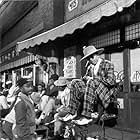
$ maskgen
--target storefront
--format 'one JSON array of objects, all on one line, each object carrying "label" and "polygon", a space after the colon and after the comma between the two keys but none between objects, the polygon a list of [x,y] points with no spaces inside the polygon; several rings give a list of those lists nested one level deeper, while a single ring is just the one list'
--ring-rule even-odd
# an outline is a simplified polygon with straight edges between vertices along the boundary
[{"label": "storefront", "polygon": [[[1,61],[0,68],[0,72],[2,76],[2,80],[5,86],[5,82],[8,81],[12,81],[13,84],[15,84],[17,80],[21,77],[27,76],[28,74],[27,70],[29,66],[30,67],[33,67],[33,63],[35,60],[35,56],[33,55],[28,55],[23,53],[21,54],[16,54],[16,52],[13,48],[13,51],[5,51],[5,53],[0,57]],[[32,78],[31,74],[30,77],[31,78]],[[32,70],[33,72],[33,69]]]},{"label": "storefront", "polygon": [[[79,61],[82,56],[82,49],[84,45],[94,45],[98,48],[104,48],[105,50],[102,56],[103,57],[113,62],[115,66],[115,74],[117,80],[122,80],[122,85],[120,94],[118,96],[120,103],[120,117],[118,123],[118,127],[134,130],[135,132],[139,132],[140,128],[140,123],[136,123],[140,121],[140,112],[136,106],[139,106],[140,102],[139,87],[140,78],[139,71],[138,57],[140,54],[139,44],[140,32],[140,25],[138,17],[139,9],[139,3],[134,0],[121,0],[117,1],[111,0],[101,0],[97,2],[91,0],[89,1],[84,0],[80,1],[76,0],[67,0],[65,4],[66,11],[65,14],[65,24],[62,25],[49,31],[29,39],[18,43],[17,51],[21,52],[20,51],[26,48],[26,51],[34,52],[37,45],[40,49],[43,49],[40,44],[46,44],[46,50],[51,43],[56,49],[58,54],[57,56],[59,60],[59,74],[64,76],[68,78],[79,78],[84,75],[85,71],[85,62],[80,63]],[[133,18],[133,13],[135,15]]]}]

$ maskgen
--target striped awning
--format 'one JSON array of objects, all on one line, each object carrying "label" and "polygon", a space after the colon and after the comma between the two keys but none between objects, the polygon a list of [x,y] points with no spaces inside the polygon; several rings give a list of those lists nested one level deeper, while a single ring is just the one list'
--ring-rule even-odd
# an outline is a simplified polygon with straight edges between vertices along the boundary
[{"label": "striped awning", "polygon": [[74,19],[59,26],[53,29],[36,36],[31,38],[17,43],[17,48],[15,49],[19,52],[23,50],[23,49],[27,49],[30,47],[34,47],[35,45],[39,45],[42,43],[46,43],[50,40],[54,40],[58,37],[62,37],[66,35],[67,34],[72,34],[76,29],[80,29],[84,28],[87,23],[93,23],[93,24],[97,22],[102,18],[100,17],[107,16],[105,17],[110,16],[114,14],[120,10],[121,8],[123,11],[123,8],[131,6],[136,0],[106,0],[105,2],[97,7],[94,8],[88,12]]},{"label": "striped awning", "polygon": [[19,66],[21,66],[25,64],[27,64],[36,60],[36,56],[32,55],[28,55],[30,56],[27,56],[12,62],[4,65],[0,66],[0,72],[10,69],[15,68]]}]

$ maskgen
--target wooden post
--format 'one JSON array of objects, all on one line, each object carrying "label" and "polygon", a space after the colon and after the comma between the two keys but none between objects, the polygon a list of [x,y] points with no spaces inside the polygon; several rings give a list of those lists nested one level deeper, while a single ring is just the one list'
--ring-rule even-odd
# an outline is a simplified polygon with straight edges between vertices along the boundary
[{"label": "wooden post", "polygon": [[[123,91],[125,95],[124,96],[124,112],[123,116],[124,120],[124,126],[125,128],[129,126],[129,105],[128,107],[129,101],[129,97],[128,99],[130,92],[130,50],[125,46],[124,46],[125,48],[123,53],[123,57],[124,73],[124,80],[123,87]],[[126,45],[125,42],[125,26],[122,26],[121,30],[120,31],[121,38],[119,39],[121,39],[121,43],[125,45]]]},{"label": "wooden post", "polygon": [[1,113],[1,108],[0,111],[0,140],[1,140],[2,136],[2,126]]}]

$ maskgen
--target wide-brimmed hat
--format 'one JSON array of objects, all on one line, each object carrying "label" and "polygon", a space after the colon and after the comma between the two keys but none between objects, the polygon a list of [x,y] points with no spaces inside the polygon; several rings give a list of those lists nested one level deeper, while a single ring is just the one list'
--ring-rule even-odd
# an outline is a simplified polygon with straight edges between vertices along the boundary
[{"label": "wide-brimmed hat", "polygon": [[39,93],[35,92],[34,92],[30,95],[31,97],[31,98],[35,104],[38,104],[40,102],[41,98]]},{"label": "wide-brimmed hat", "polygon": [[81,58],[80,62],[81,61],[86,58],[93,54],[98,53],[96,54],[101,54],[102,53],[104,49],[103,48],[99,49],[96,49],[93,45],[89,45],[91,46],[85,47],[83,48],[83,52],[84,56],[85,57]]},{"label": "wide-brimmed hat", "polygon": [[58,80],[57,80],[53,83],[57,86],[64,86],[68,84],[68,80],[64,77],[59,77]]}]

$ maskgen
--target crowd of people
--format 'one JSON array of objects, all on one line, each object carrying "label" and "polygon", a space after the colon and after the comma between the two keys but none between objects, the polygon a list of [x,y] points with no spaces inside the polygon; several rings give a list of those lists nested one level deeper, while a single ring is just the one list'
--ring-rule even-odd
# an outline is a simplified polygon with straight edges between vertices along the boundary
[{"label": "crowd of people", "polygon": [[[33,83],[29,79],[21,78],[17,81],[16,85],[14,85],[10,82],[6,83],[6,87],[2,90],[2,85],[0,91],[0,107],[2,120],[1,123],[1,138],[9,140],[31,140],[35,135],[35,130],[45,124],[50,122],[50,121],[54,120],[54,137],[61,134],[62,120],[66,121],[77,117],[76,121],[79,125],[81,124],[85,124],[91,121],[95,115],[97,111],[94,107],[94,103],[99,99],[101,103],[104,110],[107,108],[112,99],[116,94],[115,86],[114,65],[110,61],[102,59],[99,55],[104,51],[101,49],[97,50],[94,46],[88,46],[83,49],[84,56],[81,60],[82,62],[85,58],[87,61],[87,70],[85,75],[82,79],[77,79],[69,80],[62,76],[58,76],[57,74],[52,74],[46,88],[45,83],[39,82],[36,87],[31,84]],[[4,116],[4,111],[8,110],[6,114]],[[101,115],[98,113],[96,117],[97,118]]]}]

